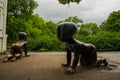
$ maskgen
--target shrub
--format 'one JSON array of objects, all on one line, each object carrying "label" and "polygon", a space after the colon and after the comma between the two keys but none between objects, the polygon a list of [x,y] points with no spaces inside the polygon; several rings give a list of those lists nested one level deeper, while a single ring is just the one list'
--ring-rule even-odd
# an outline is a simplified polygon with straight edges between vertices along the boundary
[{"label": "shrub", "polygon": [[114,34],[115,36],[115,34],[107,32],[101,32],[96,35],[92,36],[88,36],[84,39],[81,41],[94,44],[96,47],[97,51],[120,51],[120,39],[115,37]]},{"label": "shrub", "polygon": [[[55,38],[51,38],[47,36],[42,37],[41,35],[41,37],[36,39],[31,39],[33,38],[28,39],[28,50],[39,51],[61,51],[65,50],[65,46],[64,43],[61,42]],[[53,35],[53,37],[54,37],[54,36]]]}]

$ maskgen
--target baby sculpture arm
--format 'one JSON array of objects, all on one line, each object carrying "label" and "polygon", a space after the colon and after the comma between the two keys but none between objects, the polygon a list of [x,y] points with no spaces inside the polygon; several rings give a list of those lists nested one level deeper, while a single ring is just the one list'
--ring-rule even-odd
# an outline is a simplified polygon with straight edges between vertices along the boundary
[{"label": "baby sculpture arm", "polygon": [[68,48],[66,54],[66,59],[67,63],[63,63],[62,66],[63,67],[70,67],[71,59],[71,55],[72,55],[70,50]]}]

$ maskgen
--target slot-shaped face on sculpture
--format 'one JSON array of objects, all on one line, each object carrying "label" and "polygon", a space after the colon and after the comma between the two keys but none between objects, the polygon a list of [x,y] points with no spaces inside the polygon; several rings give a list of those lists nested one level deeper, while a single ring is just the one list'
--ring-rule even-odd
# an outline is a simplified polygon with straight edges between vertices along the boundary
[{"label": "slot-shaped face on sculpture", "polygon": [[71,42],[69,41],[73,40],[73,36],[75,33],[77,29],[76,25],[72,22],[64,22],[59,25],[58,26],[57,32],[57,36],[60,41],[67,42]]},{"label": "slot-shaped face on sculpture", "polygon": [[18,39],[21,40],[26,40],[27,36],[28,35],[24,32],[19,32],[18,35]]}]

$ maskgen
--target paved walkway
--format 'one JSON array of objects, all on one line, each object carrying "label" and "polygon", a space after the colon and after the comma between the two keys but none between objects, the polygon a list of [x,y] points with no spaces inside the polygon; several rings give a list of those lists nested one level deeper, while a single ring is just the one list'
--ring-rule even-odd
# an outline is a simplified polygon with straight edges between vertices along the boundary
[{"label": "paved walkway", "polygon": [[[115,52],[111,51],[113,52],[97,52],[97,55],[105,58],[116,63],[120,64],[120,52],[118,51],[113,51]],[[65,52],[28,52],[31,54],[38,54],[42,55],[40,54],[44,55],[42,54],[46,55],[49,54],[54,55],[58,54],[56,55],[65,55],[67,53]]]},{"label": "paved walkway", "polygon": [[[14,62],[12,62],[2,63],[2,62],[4,55],[1,55],[0,58],[0,80],[120,80],[120,69],[115,69],[118,71],[111,71],[113,72],[106,71],[108,72],[102,71],[100,71],[96,69],[87,68],[79,66],[78,66],[75,74],[71,75],[69,75],[65,74],[65,72],[64,68],[61,67],[61,63],[65,62],[66,61],[65,52],[28,52],[32,55],[29,57],[23,57],[20,59]],[[101,56],[107,58],[110,63],[113,63],[118,65],[119,67],[120,59],[120,52],[98,52],[98,56]]]}]

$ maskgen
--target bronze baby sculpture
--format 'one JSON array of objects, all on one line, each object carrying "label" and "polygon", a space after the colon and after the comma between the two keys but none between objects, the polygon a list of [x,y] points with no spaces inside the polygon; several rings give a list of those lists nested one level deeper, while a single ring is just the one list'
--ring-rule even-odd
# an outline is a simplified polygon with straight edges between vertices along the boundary
[{"label": "bronze baby sculpture", "polygon": [[[78,62],[80,58],[80,62],[81,66],[100,66],[100,64],[104,62],[104,65],[107,65],[107,63],[105,59],[103,58],[99,58],[99,60],[97,60],[97,56],[96,47],[92,44],[84,43],[79,41],[74,38],[74,34],[76,33],[77,29],[76,24],[72,22],[65,22],[61,23],[59,26],[58,24],[57,32],[57,36],[60,41],[65,42],[67,50],[67,52],[66,56],[67,62],[66,64],[62,64],[63,67],[68,67],[66,70],[67,73],[74,73],[78,63]],[[71,62],[72,52],[74,52],[74,57],[72,65],[72,67],[70,67]],[[102,62],[99,61],[101,60]]]},{"label": "bronze baby sculpture", "polygon": [[22,49],[23,49],[26,57],[30,56],[29,54],[28,56],[27,50],[27,46],[26,33],[24,32],[19,32],[18,35],[18,41],[16,41],[16,42],[12,44],[10,51],[8,54],[6,54],[4,59],[3,62],[7,62],[7,61],[11,60],[12,62],[19,58],[21,58],[22,54]]}]

